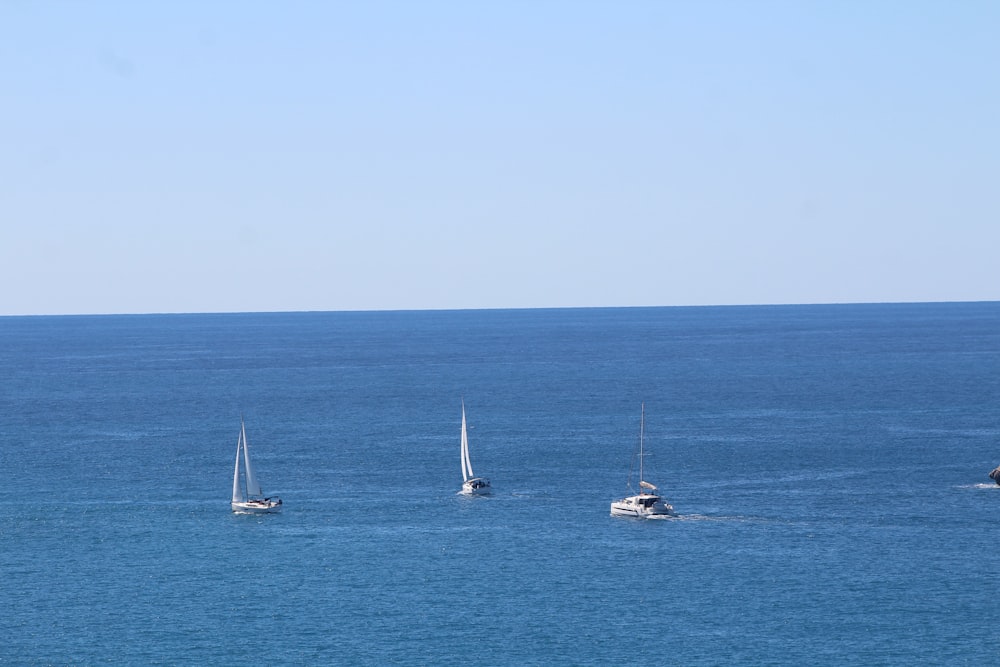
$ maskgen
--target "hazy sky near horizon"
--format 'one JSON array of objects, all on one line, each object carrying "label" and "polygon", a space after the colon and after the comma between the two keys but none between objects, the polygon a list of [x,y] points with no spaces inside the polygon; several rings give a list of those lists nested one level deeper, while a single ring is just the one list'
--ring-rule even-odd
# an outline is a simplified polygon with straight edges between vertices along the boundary
[{"label": "hazy sky near horizon", "polygon": [[983,300],[1000,300],[1000,4],[996,2],[844,1],[669,1],[505,0],[501,2],[8,2],[0,3],[0,315],[32,314],[473,308]]}]

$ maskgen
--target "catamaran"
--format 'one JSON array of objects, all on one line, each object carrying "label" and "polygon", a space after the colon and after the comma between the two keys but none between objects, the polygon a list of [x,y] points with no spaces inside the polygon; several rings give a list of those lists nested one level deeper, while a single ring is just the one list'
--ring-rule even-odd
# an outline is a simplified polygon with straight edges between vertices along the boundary
[{"label": "catamaran", "polygon": [[[280,511],[282,503],[280,498],[263,497],[263,492],[252,467],[248,447],[244,423],[241,416],[241,427],[238,439],[233,484],[231,507],[233,512],[242,513],[268,513]],[[241,453],[243,462],[245,490],[241,484]]]},{"label": "catamaran", "polygon": [[469,454],[466,418],[463,399],[462,406],[461,447],[461,459],[463,479],[463,485],[460,494],[471,495],[484,495],[491,493],[491,487],[489,479],[475,476],[472,469]]},{"label": "catamaran", "polygon": [[[640,426],[639,455],[639,493],[629,496],[611,503],[611,516],[625,516],[639,518],[662,518],[676,516],[673,507],[664,501],[661,496],[656,493],[658,487],[644,480],[643,467],[644,445],[644,402],[642,406]],[[633,491],[631,484],[631,471],[630,469],[628,488]]]}]

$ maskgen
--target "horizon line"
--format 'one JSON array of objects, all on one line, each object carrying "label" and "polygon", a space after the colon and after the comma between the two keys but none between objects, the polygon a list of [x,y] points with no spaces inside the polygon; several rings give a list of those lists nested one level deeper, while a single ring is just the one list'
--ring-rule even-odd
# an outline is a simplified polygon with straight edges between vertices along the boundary
[{"label": "horizon line", "polygon": [[244,315],[334,313],[405,313],[428,312],[476,312],[499,311],[564,310],[656,309],[663,308],[689,309],[698,308],[747,308],[772,307],[841,306],[981,304],[998,303],[1000,299],[970,299],[966,300],[860,301],[795,302],[728,303],[653,305],[547,306],[476,307],[404,308],[290,309],[286,310],[178,311],[89,312],[65,313],[34,313],[0,314],[0,318],[148,316],[171,315]]}]

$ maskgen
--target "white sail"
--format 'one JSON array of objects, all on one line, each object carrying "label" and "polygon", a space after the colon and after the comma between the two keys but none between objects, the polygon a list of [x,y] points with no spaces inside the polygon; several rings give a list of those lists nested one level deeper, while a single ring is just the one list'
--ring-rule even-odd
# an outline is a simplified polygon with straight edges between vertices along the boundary
[{"label": "white sail", "polygon": [[232,497],[232,502],[240,502],[243,500],[239,477],[240,471],[240,452],[242,444],[242,432],[238,437],[233,484]]},{"label": "white sail", "polygon": [[463,400],[462,407],[462,419],[461,442],[462,471],[463,475],[463,482],[474,477],[469,456],[467,430],[466,419]]},{"label": "white sail", "polygon": [[246,486],[247,497],[258,497],[262,495],[262,491],[253,471],[249,455],[248,443],[245,432],[245,427],[241,419],[241,435],[243,442],[244,465]]}]

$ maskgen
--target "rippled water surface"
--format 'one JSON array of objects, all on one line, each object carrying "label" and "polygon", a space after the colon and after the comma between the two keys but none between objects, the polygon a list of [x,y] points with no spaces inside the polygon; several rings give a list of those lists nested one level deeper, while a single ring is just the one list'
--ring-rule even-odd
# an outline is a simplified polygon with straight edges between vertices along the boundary
[{"label": "rippled water surface", "polygon": [[[0,318],[0,473],[3,630],[1,664],[789,664],[991,664],[1000,612],[992,585],[1000,571],[995,539],[1000,491],[985,475],[1000,462],[1000,303],[894,305]],[[646,407],[646,469],[681,515],[673,520],[645,522],[609,517],[609,502],[624,495],[643,401]],[[228,503],[241,413],[265,492],[285,499],[281,515],[233,516]],[[461,399],[465,399],[474,469],[494,482],[491,498],[460,498],[459,432]]]}]

